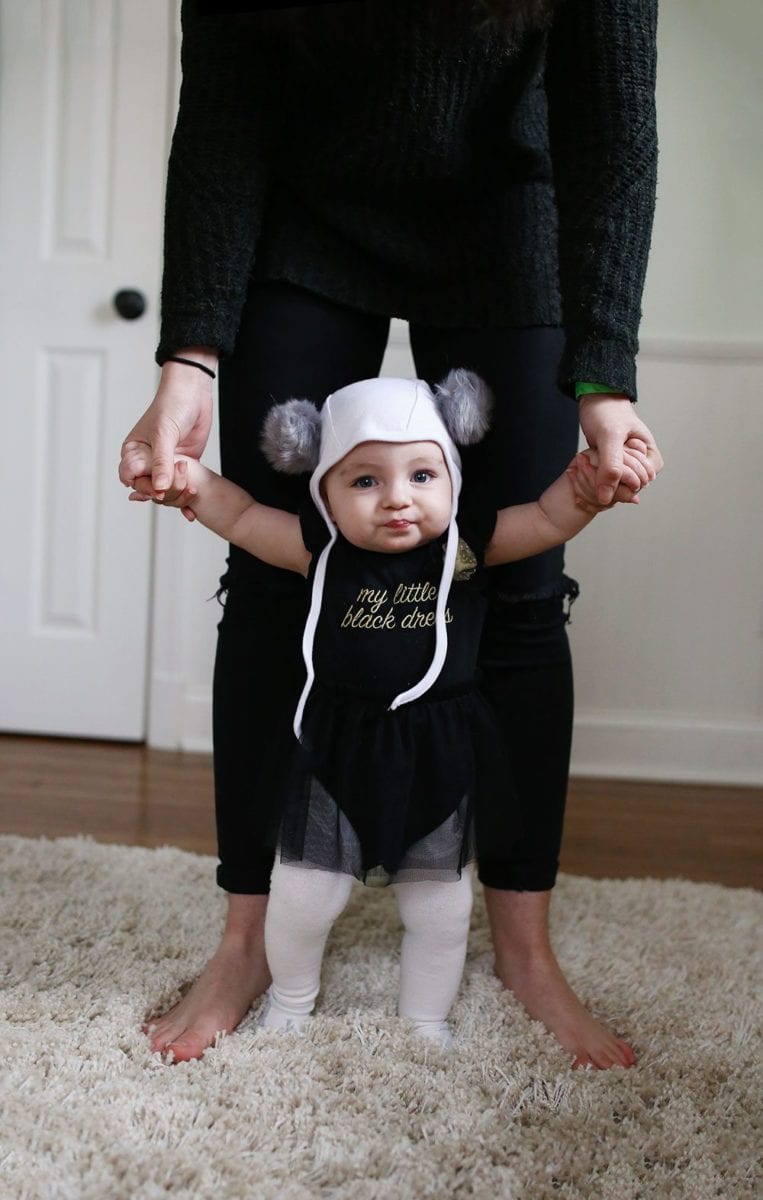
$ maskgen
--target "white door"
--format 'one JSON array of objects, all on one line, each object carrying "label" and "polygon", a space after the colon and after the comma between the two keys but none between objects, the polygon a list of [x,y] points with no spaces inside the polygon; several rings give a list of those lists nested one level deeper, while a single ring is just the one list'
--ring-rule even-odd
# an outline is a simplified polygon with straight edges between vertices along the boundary
[{"label": "white door", "polygon": [[[0,381],[2,412],[0,459],[0,728],[13,731],[129,739],[144,737],[152,520],[145,508],[129,504],[116,474],[120,442],[154,390],[161,227],[174,4],[155,0],[0,0]],[[111,300],[120,289],[135,289],[146,298],[146,314],[131,321],[118,316]]]}]

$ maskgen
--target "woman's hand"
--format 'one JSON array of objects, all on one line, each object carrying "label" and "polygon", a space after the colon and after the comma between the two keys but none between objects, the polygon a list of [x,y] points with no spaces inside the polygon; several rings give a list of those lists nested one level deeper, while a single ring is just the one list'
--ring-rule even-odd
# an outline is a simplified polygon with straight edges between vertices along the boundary
[{"label": "woman's hand", "polygon": [[[127,436],[122,446],[119,473],[120,481],[127,487],[134,488],[138,478],[149,475],[154,496],[160,500],[173,481],[175,455],[179,453],[198,460],[206,447],[213,416],[212,378],[192,366],[168,362],[162,368],[161,380],[154,400]],[[190,348],[177,352],[182,356],[196,360],[213,369],[217,361],[215,352],[208,349]]]},{"label": "woman's hand", "polygon": [[616,500],[627,499],[622,493],[625,448],[629,443],[632,448],[640,441],[643,445],[643,459],[648,468],[649,478],[641,486],[646,486],[663,468],[663,459],[651,431],[635,414],[630,400],[623,396],[594,393],[580,397],[579,406],[581,427],[589,446],[596,451],[598,462],[596,469],[596,501],[599,506],[606,507]]}]

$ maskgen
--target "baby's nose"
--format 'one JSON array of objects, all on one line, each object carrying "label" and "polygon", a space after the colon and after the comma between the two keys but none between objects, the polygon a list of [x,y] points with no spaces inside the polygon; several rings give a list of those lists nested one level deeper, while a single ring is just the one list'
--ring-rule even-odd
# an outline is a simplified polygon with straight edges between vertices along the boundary
[{"label": "baby's nose", "polygon": [[410,501],[410,490],[407,479],[398,479],[390,482],[387,488],[385,498],[385,506],[396,508],[405,507]]}]

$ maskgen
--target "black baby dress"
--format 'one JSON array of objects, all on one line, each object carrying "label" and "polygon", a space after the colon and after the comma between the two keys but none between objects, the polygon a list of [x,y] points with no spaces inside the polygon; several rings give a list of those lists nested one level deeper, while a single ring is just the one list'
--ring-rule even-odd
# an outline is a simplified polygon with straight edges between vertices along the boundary
[{"label": "black baby dress", "polygon": [[[477,688],[477,656],[486,607],[484,551],[495,524],[495,509],[458,521],[460,537],[455,571],[447,603],[448,652],[437,681],[419,698],[390,711],[391,700],[421,679],[432,661],[435,638],[435,602],[442,575],[445,538],[399,554],[359,550],[339,535],[330,553],[313,648],[314,679],[303,714],[300,742],[295,738],[285,773],[278,829],[273,832],[281,861],[354,875],[368,884],[459,878],[461,868],[498,837],[516,835],[516,804],[499,733],[491,709]],[[302,517],[303,538],[313,557],[309,583],[328,530],[313,506]]]}]

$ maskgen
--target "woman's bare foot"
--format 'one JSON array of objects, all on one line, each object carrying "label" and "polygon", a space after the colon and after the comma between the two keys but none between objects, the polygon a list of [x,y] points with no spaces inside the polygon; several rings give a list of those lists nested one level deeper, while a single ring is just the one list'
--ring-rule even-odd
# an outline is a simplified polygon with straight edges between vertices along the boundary
[{"label": "woman's bare foot", "polygon": [[152,1050],[160,1053],[171,1052],[175,1062],[200,1058],[221,1032],[231,1032],[242,1020],[255,1000],[269,985],[270,977],[265,958],[263,931],[268,896],[230,895],[226,926],[218,949],[186,996],[168,1012],[143,1027],[150,1039]]},{"label": "woman's bare foot", "polygon": [[555,957],[549,941],[548,920],[550,892],[513,892],[484,887],[496,956],[495,971],[502,983],[515,994],[533,1019],[540,1020],[573,1057],[572,1066],[605,1069],[616,1066],[629,1067],[635,1064],[636,1058],[632,1047],[599,1022],[588,1012],[568,983]]}]

